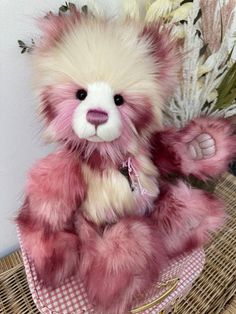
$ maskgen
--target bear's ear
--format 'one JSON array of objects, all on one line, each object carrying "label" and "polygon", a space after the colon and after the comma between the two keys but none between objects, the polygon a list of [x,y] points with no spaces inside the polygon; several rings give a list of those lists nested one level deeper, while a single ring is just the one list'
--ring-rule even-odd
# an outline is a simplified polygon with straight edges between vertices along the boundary
[{"label": "bear's ear", "polygon": [[182,60],[180,49],[180,44],[179,40],[175,39],[171,33],[171,28],[167,27],[160,23],[156,22],[157,23],[152,23],[146,24],[143,28],[141,36],[145,38],[148,42],[151,56],[154,58],[155,64],[155,69],[157,80],[161,88],[162,95],[165,99],[172,94],[175,87],[178,81]]},{"label": "bear's ear", "polygon": [[63,34],[70,28],[74,25],[79,22],[81,17],[80,12],[75,9],[74,10],[70,12],[67,14],[60,15],[56,15],[50,12],[49,14],[48,14],[43,18],[38,19],[38,23],[39,27],[42,32],[42,37],[40,42],[37,48],[40,50],[45,50],[49,49],[54,46],[57,41],[59,41]]}]

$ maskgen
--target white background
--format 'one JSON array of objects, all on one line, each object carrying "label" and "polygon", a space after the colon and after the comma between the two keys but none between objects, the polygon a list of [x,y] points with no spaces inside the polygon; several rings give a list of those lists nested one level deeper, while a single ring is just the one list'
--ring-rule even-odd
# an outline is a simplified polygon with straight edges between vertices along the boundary
[{"label": "white background", "polygon": [[[41,1],[37,0],[0,0],[0,257],[10,252],[18,246],[13,218],[22,202],[25,181],[27,171],[35,160],[49,153],[52,147],[44,145],[40,140],[40,126],[36,112],[37,102],[32,93],[30,79],[30,56],[26,54],[21,55],[17,43],[18,39],[27,40],[36,36],[37,32],[35,25],[34,17],[41,16],[50,10],[56,10],[62,4],[64,0],[45,0]],[[108,9],[107,1],[114,11],[119,7],[120,0],[98,0]]]}]

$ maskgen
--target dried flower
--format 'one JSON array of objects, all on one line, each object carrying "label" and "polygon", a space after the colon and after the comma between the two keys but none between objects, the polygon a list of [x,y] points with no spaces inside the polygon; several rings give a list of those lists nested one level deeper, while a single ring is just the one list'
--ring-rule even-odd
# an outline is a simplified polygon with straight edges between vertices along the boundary
[{"label": "dried flower", "polygon": [[215,52],[214,54],[210,55],[207,59],[203,64],[199,66],[198,71],[198,77],[200,77],[213,70],[214,67],[216,63],[217,55]]},{"label": "dried flower", "polygon": [[216,100],[214,99],[217,99],[218,95],[218,93],[216,89],[214,89],[213,91],[212,89],[212,93],[211,91],[207,97],[207,99],[206,99],[208,103],[211,103]]},{"label": "dried flower", "polygon": [[234,0],[229,0],[227,4],[221,5],[219,1],[211,0],[210,1],[200,0],[200,7],[202,12],[202,16],[201,21],[203,34],[205,43],[207,43],[211,53],[213,53],[218,50],[221,44],[223,38],[230,27],[232,23],[233,17],[233,12],[236,4]]},{"label": "dried flower", "polygon": [[[231,55],[228,51],[228,44],[229,28],[225,29],[223,36],[219,42],[214,46],[211,40],[214,36],[211,28],[211,33],[206,33],[203,29],[203,19],[206,31],[206,21],[208,26],[214,24],[216,13],[215,1],[208,1],[194,0],[192,9],[188,12],[187,23],[183,24],[185,35],[182,49],[185,56],[183,61],[182,78],[174,96],[169,102],[169,105],[166,110],[166,117],[165,124],[170,125],[183,126],[191,119],[204,114],[209,115],[228,117],[236,114],[236,65],[230,62]],[[208,6],[208,14],[206,20],[206,6]],[[204,7],[199,5],[204,1]],[[223,5],[222,10],[226,10]],[[202,11],[202,15],[198,13]]]},{"label": "dried flower", "polygon": [[184,39],[186,34],[185,31],[184,26],[181,24],[177,25],[173,25],[172,29],[172,33],[175,37],[180,39]]},{"label": "dried flower", "polygon": [[189,3],[185,3],[177,8],[178,9],[173,10],[170,14],[171,22],[174,23],[184,20],[186,20],[188,16],[190,11],[192,8],[193,4],[188,2]]},{"label": "dried flower", "polygon": [[156,20],[160,18],[167,18],[173,8],[174,4],[174,2],[170,0],[158,0],[151,4],[146,14],[146,20],[147,22],[151,22]]}]

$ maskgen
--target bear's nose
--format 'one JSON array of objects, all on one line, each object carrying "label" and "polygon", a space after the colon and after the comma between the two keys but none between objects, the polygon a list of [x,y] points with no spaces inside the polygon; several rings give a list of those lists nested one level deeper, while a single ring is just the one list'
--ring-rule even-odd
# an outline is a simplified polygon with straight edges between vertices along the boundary
[{"label": "bear's nose", "polygon": [[108,119],[108,115],[107,112],[103,111],[99,109],[92,109],[87,112],[86,118],[88,122],[96,126],[106,123]]}]

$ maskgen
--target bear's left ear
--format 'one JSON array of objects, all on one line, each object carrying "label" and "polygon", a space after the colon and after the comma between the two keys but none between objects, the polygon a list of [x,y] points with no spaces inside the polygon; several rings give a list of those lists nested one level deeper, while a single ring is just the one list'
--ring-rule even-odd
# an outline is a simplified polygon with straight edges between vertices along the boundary
[{"label": "bear's left ear", "polygon": [[157,23],[150,23],[145,25],[142,30],[141,37],[144,37],[147,42],[148,40],[150,54],[154,58],[155,64],[155,69],[157,81],[161,89],[162,97],[165,99],[172,94],[175,88],[179,78],[181,63],[180,42],[176,39],[175,39],[171,33],[171,28],[167,27],[160,23],[156,22]]},{"label": "bear's left ear", "polygon": [[38,25],[42,32],[42,38],[37,49],[42,51],[42,50],[46,51],[45,50],[49,49],[54,46],[57,41],[59,41],[63,34],[70,28],[74,25],[79,22],[81,17],[80,12],[75,9],[72,11],[68,13],[70,14],[64,15],[56,15],[52,13],[47,14],[44,18],[42,18],[38,19]]}]

